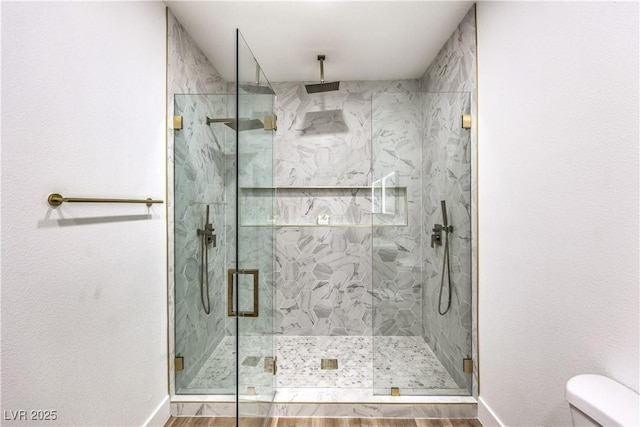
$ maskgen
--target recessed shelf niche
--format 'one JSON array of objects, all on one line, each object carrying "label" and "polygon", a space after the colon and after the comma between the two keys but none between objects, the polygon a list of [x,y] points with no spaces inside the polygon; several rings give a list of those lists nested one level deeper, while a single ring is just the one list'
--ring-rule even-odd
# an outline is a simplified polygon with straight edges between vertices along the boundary
[{"label": "recessed shelf niche", "polygon": [[407,188],[398,186],[376,186],[342,186],[266,187],[240,187],[239,192],[240,225],[244,226],[335,227],[407,226],[408,214]]}]

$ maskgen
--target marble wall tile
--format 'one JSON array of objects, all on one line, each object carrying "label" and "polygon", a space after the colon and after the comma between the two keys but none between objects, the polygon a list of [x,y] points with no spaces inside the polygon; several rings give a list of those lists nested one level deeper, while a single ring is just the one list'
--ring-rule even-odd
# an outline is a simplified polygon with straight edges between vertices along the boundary
[{"label": "marble wall tile", "polygon": [[[233,202],[227,204],[227,214],[226,221],[229,250],[227,254],[227,268],[236,269],[236,250],[240,255],[237,264],[239,269],[257,269],[259,273],[259,317],[243,317],[239,319],[240,327],[244,334],[261,334],[273,331],[275,283],[274,274],[274,252],[275,230],[270,223],[250,224],[242,219],[255,217],[258,212],[265,218],[273,217],[275,200],[270,189],[274,184],[274,141],[275,133],[260,129],[244,130],[238,133],[238,148],[236,144],[234,130],[227,140],[225,182],[227,199]],[[241,119],[254,119],[262,121],[266,115],[273,114],[274,104],[274,95],[240,94],[239,99],[239,111]],[[237,181],[241,196],[252,192],[256,188],[267,189],[257,198],[251,198],[235,207]],[[236,317],[226,317],[226,335],[234,335],[236,328]],[[229,111],[234,115],[236,99],[234,95],[229,97]],[[240,226],[236,237],[236,214],[240,214]],[[236,165],[236,151],[238,151],[238,165]],[[263,354],[268,354],[269,349],[265,348]]]},{"label": "marble wall tile", "polygon": [[[212,112],[221,113],[224,109],[224,101],[220,98],[215,100],[204,97],[175,97],[181,94],[225,93],[226,83],[174,16],[168,12],[168,96],[167,117],[173,117],[176,103],[186,118],[184,130],[180,131],[168,127],[167,180],[177,186],[169,185],[167,197],[167,213],[169,230],[174,231],[168,233],[168,268],[170,393],[174,394],[177,388],[184,387],[197,372],[200,364],[206,360],[224,330],[224,323],[221,315],[205,316],[202,311],[197,280],[199,246],[194,227],[203,223],[205,205],[209,203],[219,237],[217,242],[224,242],[220,235],[224,230],[217,227],[224,216],[224,195],[219,191],[224,162],[221,156],[224,148],[222,135],[204,124],[204,117]],[[220,265],[224,263],[224,251],[219,248],[210,250],[209,272],[220,271]],[[174,375],[174,357],[178,352],[186,358],[186,370],[178,373],[180,384],[176,385]],[[212,312],[220,311],[218,305],[221,289],[211,286]],[[174,152],[176,141],[179,148]],[[212,283],[219,282],[213,278]]]},{"label": "marble wall tile", "polygon": [[[221,123],[205,124],[206,118],[235,117],[235,96],[227,96],[235,91],[235,84],[225,81],[173,15],[169,12],[168,35],[168,70],[169,92],[168,117],[178,114],[183,115],[183,130],[168,129],[168,180],[176,185],[169,187],[168,201],[169,234],[170,364],[171,380],[170,389],[172,393],[187,386],[224,336],[234,335],[236,318],[227,316],[227,270],[236,267],[236,248],[240,248],[243,257],[239,260],[241,269],[258,269],[260,277],[259,318],[242,318],[244,332],[251,334],[273,329],[273,296],[275,292],[273,247],[274,235],[273,229],[247,228],[240,230],[239,243],[236,239],[235,221],[236,173],[236,149],[235,132]],[[255,130],[240,133],[240,186],[273,186],[273,153],[265,148],[273,145],[271,133]],[[198,277],[200,247],[195,231],[203,223],[206,204],[210,206],[218,244],[216,248],[209,251],[210,294],[212,303],[211,315],[203,314]],[[242,118],[261,119],[273,110],[273,96],[248,95],[240,97]],[[184,355],[186,370],[177,373],[178,384],[174,384],[174,354]],[[179,110],[174,111],[174,97]]]},{"label": "marble wall tile", "polygon": [[371,310],[371,283],[370,279],[371,259],[369,254],[371,249],[371,231],[367,228],[341,227],[312,227],[306,228],[278,227],[276,237],[276,259],[277,303],[276,324],[278,333],[286,335],[370,335],[372,323]]},{"label": "marble wall tile", "polygon": [[297,404],[275,403],[272,416],[283,417],[330,417],[343,418],[347,417],[360,418],[439,418],[466,419],[477,418],[477,404],[392,404],[358,403],[330,404]]},{"label": "marble wall tile", "polygon": [[404,80],[402,81],[370,82],[341,82],[341,90],[317,94],[307,94],[303,83],[273,83],[277,98],[278,129],[276,145],[275,166],[276,186],[347,186],[370,185],[371,157],[371,98],[374,93],[395,91],[405,93],[418,92],[417,81]]},{"label": "marble wall tile", "polygon": [[[424,258],[425,270],[423,294],[423,324],[425,340],[433,347],[435,353],[461,386],[470,386],[473,394],[477,396],[477,310],[477,249],[476,245],[477,225],[477,187],[475,166],[477,162],[476,119],[476,36],[475,7],[472,7],[437,56],[420,80],[423,98],[425,143],[424,159],[425,185],[423,204],[427,220],[424,234],[426,243],[433,223],[441,223],[440,200],[447,200],[449,219],[454,226],[451,252],[452,278],[455,284],[451,312],[445,317],[437,316],[437,303],[443,252],[441,247],[433,250],[425,245]],[[458,126],[446,125],[456,121],[460,111],[472,114],[472,130],[463,132]],[[474,373],[472,377],[461,372],[462,359],[471,356],[474,361]],[[445,130],[453,132],[455,139],[450,139]]]},{"label": "marble wall tile", "polygon": [[[412,418],[435,419],[439,418],[466,419],[477,418],[477,405],[473,403],[449,403],[445,404],[429,403],[384,404],[380,403],[274,403],[272,409],[271,416],[286,418],[287,417],[342,417],[365,418]],[[235,402],[211,402],[207,403],[193,402],[173,402],[171,406],[171,416],[197,416],[230,417],[235,416]],[[264,408],[260,408],[254,412],[260,414],[265,413]],[[242,413],[247,414],[252,408],[248,408]]]},{"label": "marble wall tile", "polygon": [[[388,207],[393,214],[373,213],[371,192],[340,194],[338,190],[312,189],[293,195],[290,191],[276,197],[276,224],[317,225],[319,215],[328,214],[330,223],[341,227],[309,227],[279,226],[276,237],[277,323],[279,333],[287,335],[415,335],[421,333],[420,297],[421,278],[417,271],[421,262],[420,225],[420,167],[414,161],[421,158],[420,102],[417,80],[379,82],[342,82],[340,91],[308,95],[302,83],[276,83],[278,126],[275,160],[275,181],[277,186],[291,187],[346,186],[367,186],[385,177],[385,185],[403,189],[386,191]],[[375,306],[381,314],[374,320]],[[347,225],[368,225],[362,229]]]},{"label": "marble wall tile", "polygon": [[424,162],[423,171],[425,179],[424,198],[425,242],[435,224],[442,224],[441,200],[446,200],[448,220],[455,230],[448,237],[450,271],[452,286],[450,311],[444,315],[439,315],[438,310],[446,309],[448,297],[448,282],[445,275],[441,301],[439,300],[442,281],[442,265],[444,261],[445,245],[424,248],[425,278],[423,316],[424,338],[450,372],[460,387],[470,389],[470,376],[462,372],[462,359],[471,356],[471,291],[470,162],[469,131],[461,128],[461,114],[469,109],[469,95],[462,93],[442,93],[438,94],[424,94],[425,122],[425,157],[429,160]]},{"label": "marble wall tile", "polygon": [[206,116],[225,109],[226,95],[175,95],[175,112],[183,117],[183,130],[175,131],[174,162],[174,279],[176,308],[175,319],[176,336],[175,347],[176,354],[184,356],[185,369],[176,374],[177,390],[187,386],[224,335],[226,280],[224,265],[226,248],[224,238],[216,238],[216,246],[209,245],[206,251],[208,260],[207,269],[210,313],[206,314],[204,306],[207,302],[207,295],[201,295],[201,267],[205,261],[205,249],[202,244],[202,237],[197,235],[197,229],[203,229],[207,220],[206,213],[209,208],[209,220],[216,228],[225,222],[225,195],[223,181],[224,162],[223,149],[224,134],[220,134],[215,128],[207,125],[205,121]]},{"label": "marble wall tile", "polygon": [[[235,145],[226,134],[213,137],[221,148],[214,161],[216,173],[206,174],[225,184],[222,196],[211,185],[206,193],[194,193],[191,188],[184,189],[185,196],[197,194],[191,209],[192,213],[210,199],[219,204],[215,214],[225,225],[217,230],[225,234],[226,247],[212,264],[221,271],[235,267],[236,244],[247,257],[243,262],[275,278],[262,282],[260,310],[268,314],[282,335],[421,335],[437,344],[440,360],[449,368],[461,364],[459,355],[468,351],[451,344],[452,338],[467,335],[470,321],[475,332],[475,310],[444,326],[437,338],[425,332],[432,323],[434,275],[439,270],[437,258],[428,246],[430,225],[437,216],[441,194],[464,200],[450,213],[461,229],[469,225],[475,236],[475,205],[465,194],[475,201],[475,178],[468,187],[459,185],[470,173],[462,166],[468,152],[450,155],[445,142],[444,151],[423,147],[422,138],[441,139],[443,131],[429,125],[439,118],[446,119],[447,111],[438,110],[438,103],[420,96],[418,92],[472,92],[470,105],[475,118],[475,10],[471,10],[421,80],[373,82],[342,82],[340,91],[308,95],[302,83],[276,83],[278,130],[274,153],[265,153],[266,133],[247,139],[240,156],[240,186],[367,186],[393,173],[389,183],[406,188],[406,225],[394,227],[382,223],[390,216],[379,216],[351,207],[351,201],[332,196],[319,198],[308,195],[302,202],[277,198],[271,215],[274,221],[300,217],[299,212],[287,211],[287,206],[315,206],[307,215],[307,221],[317,217],[322,207],[354,224],[366,224],[369,213],[376,227],[300,227],[280,225],[274,231],[269,227],[252,227],[235,241],[235,205],[224,200],[235,200]],[[169,93],[226,93],[228,86],[171,14],[169,20]],[[466,254],[475,248],[475,240],[461,238],[451,247],[456,280],[473,280],[472,294],[456,293],[459,305],[476,306],[475,257]],[[170,349],[179,344],[174,341],[174,315],[180,316],[180,329],[197,329],[196,305],[180,301],[176,293],[175,304],[170,304]],[[170,302],[176,292],[193,300],[198,294],[179,290],[173,279],[174,272],[188,276],[186,267],[173,265],[174,237],[170,234]],[[434,171],[438,167],[461,179],[448,181],[434,173],[428,191],[420,159]],[[247,319],[246,331],[259,333],[270,329],[269,322]],[[169,180],[174,181],[173,130],[169,130]],[[195,166],[186,161],[179,173],[184,177],[198,179]],[[174,228],[174,195],[171,189],[168,196],[169,226]],[[221,320],[227,335],[235,334],[234,317]],[[466,147],[475,166],[475,130]],[[246,112],[258,118],[270,107],[258,105]],[[209,333],[219,333],[220,322],[204,329]],[[269,204],[260,208],[260,215],[269,218]],[[182,236],[187,236],[189,226],[177,224]],[[181,338],[194,349],[198,337],[192,339]],[[451,107],[458,103],[442,98],[437,101]],[[226,108],[234,111],[233,97],[228,97]],[[361,202],[356,197],[354,204],[361,206],[373,200]],[[456,376],[455,367],[452,373],[459,383],[467,380]],[[173,102],[169,102],[169,116],[173,115]],[[275,244],[275,257],[269,254]],[[472,351],[476,361],[476,347]]]},{"label": "marble wall tile", "polygon": [[168,29],[168,74],[170,95],[179,93],[204,94],[226,93],[226,82],[197,45],[169,10]]},{"label": "marble wall tile", "polygon": [[[384,226],[384,218],[399,208],[397,204],[380,207],[373,221],[373,281],[374,335],[421,335],[422,325],[421,307],[422,303],[422,226],[421,207],[423,179],[420,161],[422,157],[422,122],[419,93],[385,93],[372,94],[372,181],[386,186],[406,188],[406,199],[400,202],[406,203],[407,221],[405,226],[391,228]],[[388,204],[386,198],[383,204]]]},{"label": "marble wall tile", "polygon": [[235,417],[236,413],[236,406],[235,402],[211,402],[207,403],[193,402],[172,402],[170,407],[171,415],[175,417],[204,416],[213,417]]}]

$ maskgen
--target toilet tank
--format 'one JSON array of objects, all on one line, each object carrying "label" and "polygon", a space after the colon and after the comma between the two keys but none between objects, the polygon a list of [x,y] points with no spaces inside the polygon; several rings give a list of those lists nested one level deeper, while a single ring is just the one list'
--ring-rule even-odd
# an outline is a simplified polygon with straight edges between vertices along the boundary
[{"label": "toilet tank", "polygon": [[626,387],[609,378],[599,375],[585,374],[573,377],[566,383],[566,400],[574,407],[598,423],[603,426],[623,426],[627,427],[640,426],[640,395]]}]

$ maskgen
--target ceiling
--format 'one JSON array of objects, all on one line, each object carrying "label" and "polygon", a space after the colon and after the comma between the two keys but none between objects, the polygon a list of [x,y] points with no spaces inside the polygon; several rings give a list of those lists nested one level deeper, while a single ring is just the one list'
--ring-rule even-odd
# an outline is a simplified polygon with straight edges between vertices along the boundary
[{"label": "ceiling", "polygon": [[414,79],[421,76],[472,5],[471,1],[165,1],[174,15],[226,80],[235,81],[235,29],[240,30],[269,80],[273,82],[292,81],[319,81],[320,75],[317,54],[326,54],[325,79],[329,81]]}]

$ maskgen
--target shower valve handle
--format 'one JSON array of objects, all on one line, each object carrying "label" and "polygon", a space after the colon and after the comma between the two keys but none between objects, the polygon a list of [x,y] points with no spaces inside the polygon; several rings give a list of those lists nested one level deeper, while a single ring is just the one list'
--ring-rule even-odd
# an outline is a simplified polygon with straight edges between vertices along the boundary
[{"label": "shower valve handle", "polygon": [[436,232],[434,228],[434,234],[431,235],[431,248],[433,248],[437,245],[438,246],[442,245],[441,232]]},{"label": "shower valve handle", "polygon": [[453,226],[449,225],[450,226],[446,226],[439,224],[435,224],[432,230],[433,234],[431,236],[431,246],[433,249],[436,245],[438,246],[442,246],[442,232],[449,233],[453,232]]},{"label": "shower valve handle", "polygon": [[212,225],[213,224],[205,224],[204,229],[198,229],[197,231],[197,235],[202,237],[203,235],[206,240],[206,244],[212,244],[215,248],[217,243],[216,238],[216,234],[214,234],[214,229]]}]

